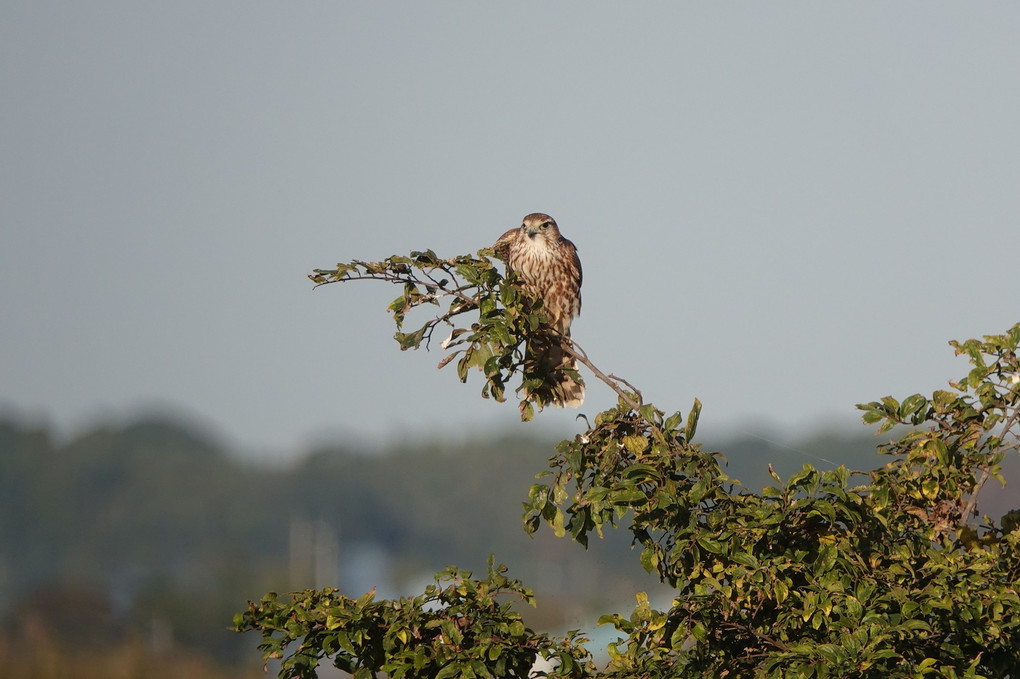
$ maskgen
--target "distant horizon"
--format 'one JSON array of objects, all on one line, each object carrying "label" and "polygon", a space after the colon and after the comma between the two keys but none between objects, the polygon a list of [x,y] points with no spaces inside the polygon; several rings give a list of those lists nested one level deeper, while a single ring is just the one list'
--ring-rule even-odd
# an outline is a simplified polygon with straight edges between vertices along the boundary
[{"label": "distant horizon", "polygon": [[[0,422],[44,429],[62,445],[103,428],[121,430],[144,424],[170,425],[199,436],[241,458],[272,461],[271,455],[281,454],[287,459],[296,458],[340,441],[375,451],[416,444],[459,443],[470,440],[511,438],[528,439],[548,438],[554,442],[584,431],[583,419],[574,427],[542,422],[540,413],[533,422],[521,423],[513,406],[505,404],[513,419],[494,428],[486,421],[459,430],[437,423],[433,428],[420,431],[398,430],[381,435],[369,435],[337,425],[332,432],[326,429],[311,433],[289,446],[259,446],[240,440],[220,424],[208,417],[179,405],[140,406],[118,413],[107,411],[67,422],[60,422],[44,413],[26,412],[0,401]],[[820,416],[816,421],[784,431],[750,420],[727,425],[716,423],[699,426],[697,440],[735,441],[746,438],[787,445],[793,442],[832,435],[843,438],[874,435],[874,428],[860,422],[852,423]]]},{"label": "distant horizon", "polygon": [[[71,432],[60,432],[48,424],[18,417],[0,405],[0,425],[10,425],[22,429],[41,429],[51,437],[50,444],[56,448],[72,447],[92,435],[105,430],[118,435],[136,426],[165,427],[213,449],[235,463],[263,469],[291,470],[319,454],[337,450],[368,459],[422,449],[462,450],[477,442],[488,448],[499,442],[543,446],[547,443],[550,456],[558,442],[579,432],[558,431],[553,427],[534,422],[496,430],[470,429],[454,432],[447,428],[403,436],[365,440],[337,435],[287,451],[266,449],[260,454],[237,447],[213,428],[177,412],[142,412],[116,419],[98,419]],[[787,475],[807,464],[820,469],[830,469],[848,462],[840,457],[849,450],[866,449],[865,465],[855,471],[875,470],[885,464],[877,449],[881,444],[897,439],[907,428],[878,435],[875,428],[863,425],[857,430],[819,423],[817,427],[798,430],[788,435],[750,431],[740,427],[732,427],[725,433],[699,430],[696,440],[710,450],[732,458],[735,454],[743,460],[736,466],[744,471],[734,470],[741,481],[768,483],[766,469],[772,465],[781,475]],[[1016,508],[1016,484],[1020,483],[1020,455],[1010,455],[1003,461],[1003,473],[1007,486],[991,481],[982,488],[980,509],[991,507],[1001,513]],[[759,450],[763,448],[774,454],[770,458],[754,461],[741,457],[747,449]]]}]

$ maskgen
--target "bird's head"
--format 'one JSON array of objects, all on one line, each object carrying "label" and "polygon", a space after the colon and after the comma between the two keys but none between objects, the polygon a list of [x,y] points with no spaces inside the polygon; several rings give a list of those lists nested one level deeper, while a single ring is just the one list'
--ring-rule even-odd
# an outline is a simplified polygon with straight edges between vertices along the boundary
[{"label": "bird's head", "polygon": [[560,239],[560,235],[557,224],[553,218],[546,214],[542,213],[533,213],[524,217],[521,227],[527,237],[533,240],[538,239],[543,239],[550,243],[554,243]]}]

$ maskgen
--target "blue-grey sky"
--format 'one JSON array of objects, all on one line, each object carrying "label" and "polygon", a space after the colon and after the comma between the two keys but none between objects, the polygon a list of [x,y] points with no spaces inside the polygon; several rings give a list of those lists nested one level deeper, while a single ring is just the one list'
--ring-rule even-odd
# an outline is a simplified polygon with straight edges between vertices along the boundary
[{"label": "blue-grey sky", "polygon": [[[97,419],[123,420],[140,411],[171,409],[199,419],[240,449],[283,456],[337,431],[368,441],[469,428],[521,428],[514,405],[481,401],[477,378],[462,386],[451,369],[437,373],[438,352],[399,353],[385,309],[395,290],[371,283],[310,290],[309,269],[430,247],[443,255],[475,252],[534,210],[551,213],[579,250],[585,271],[584,308],[573,334],[599,367],[626,377],[664,410],[687,409],[696,395],[704,402],[703,433],[784,432],[825,422],[854,423],[856,402],[938,388],[967,371],[946,340],[1002,332],[1019,319],[1020,111],[1020,5],[1013,3],[774,3],[56,2],[13,0],[0,5],[0,410],[72,430]],[[610,391],[589,379],[588,414],[614,402]],[[540,419],[553,426],[573,427],[573,413],[545,412]]]}]

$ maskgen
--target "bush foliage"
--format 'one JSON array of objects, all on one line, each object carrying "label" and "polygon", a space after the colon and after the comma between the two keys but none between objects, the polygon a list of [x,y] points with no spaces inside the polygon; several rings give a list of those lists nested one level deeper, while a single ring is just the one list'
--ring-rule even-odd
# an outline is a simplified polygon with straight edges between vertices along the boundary
[{"label": "bush foliage", "polygon": [[[267,596],[234,618],[238,631],[260,631],[265,658],[282,658],[280,677],[309,678],[324,658],[358,677],[524,677],[539,657],[552,661],[542,675],[561,677],[1004,677],[1020,668],[1020,521],[1015,511],[998,521],[975,517],[977,495],[989,478],[1000,481],[1003,456],[1016,453],[1020,394],[1019,323],[1004,334],[950,344],[971,361],[971,371],[949,389],[859,405],[866,423],[905,434],[879,448],[889,462],[875,470],[818,469],[809,464],[785,480],[770,469],[774,484],[755,491],[726,476],[723,455],[705,450],[694,440],[701,406],[696,400],[687,414],[661,412],[625,380],[600,371],[575,342],[572,350],[579,363],[617,392],[618,404],[596,415],[587,431],[561,443],[524,503],[524,528],[531,534],[543,526],[586,547],[590,536],[621,525],[631,532],[643,566],[675,590],[669,610],[655,610],[641,592],[631,616],[603,616],[620,634],[606,667],[596,668],[579,633],[556,639],[526,628],[506,597],[531,602],[531,592],[492,563],[484,580],[451,568],[419,597],[377,602],[371,593],[354,600],[330,589]],[[445,260],[428,251],[371,262],[354,261],[310,276],[317,285],[368,279],[396,283],[403,291],[390,305],[401,349],[429,347],[435,331],[448,327],[441,367],[454,362],[462,382],[475,367],[483,376],[482,396],[503,400],[515,374],[525,384],[542,376],[521,374],[526,338],[543,321],[541,303],[526,297],[511,276],[505,279],[485,251]],[[411,310],[433,304],[439,311],[410,333],[403,327]],[[521,401],[522,419],[534,416],[534,403]]]}]

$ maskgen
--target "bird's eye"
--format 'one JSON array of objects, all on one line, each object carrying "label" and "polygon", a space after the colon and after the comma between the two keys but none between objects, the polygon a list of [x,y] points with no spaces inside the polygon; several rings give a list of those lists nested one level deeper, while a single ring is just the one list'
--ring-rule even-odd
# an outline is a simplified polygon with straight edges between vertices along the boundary
[{"label": "bird's eye", "polygon": [[546,221],[541,224],[541,228],[543,229],[547,228],[550,224],[550,222]]}]

